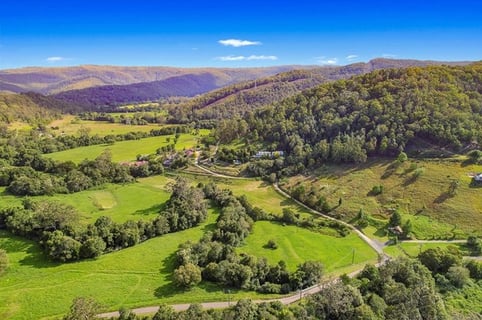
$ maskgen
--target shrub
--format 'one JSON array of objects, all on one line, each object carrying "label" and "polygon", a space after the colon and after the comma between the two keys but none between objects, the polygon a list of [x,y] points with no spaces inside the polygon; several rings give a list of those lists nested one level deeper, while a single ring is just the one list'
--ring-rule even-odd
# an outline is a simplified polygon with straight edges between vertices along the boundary
[{"label": "shrub", "polygon": [[375,187],[374,185],[371,191],[370,194],[375,196],[383,193],[383,185],[376,185]]},{"label": "shrub", "polygon": [[273,249],[273,250],[278,248],[278,246],[276,242],[272,239],[271,239],[267,242],[266,247],[266,248]]}]

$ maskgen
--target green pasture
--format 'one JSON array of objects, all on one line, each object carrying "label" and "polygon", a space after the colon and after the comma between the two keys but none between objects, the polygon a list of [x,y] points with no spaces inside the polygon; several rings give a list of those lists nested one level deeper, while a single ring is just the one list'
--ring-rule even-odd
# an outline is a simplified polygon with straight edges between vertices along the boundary
[{"label": "green pasture", "polygon": [[[136,160],[137,155],[154,154],[158,148],[172,144],[174,139],[174,135],[165,135],[167,136],[150,137],[138,140],[130,140],[117,142],[111,145],[104,144],[100,145],[95,145],[66,150],[58,152],[47,154],[44,156],[60,161],[72,161],[78,163],[85,159],[94,159],[101,154],[104,150],[109,149],[112,154],[112,159],[114,162],[131,161]],[[198,136],[186,133],[187,134],[181,134],[175,148],[178,150],[188,149],[196,146],[200,137]],[[207,130],[200,132],[200,135],[205,134]],[[168,138],[170,138],[170,142],[167,142]]]},{"label": "green pasture", "polygon": [[446,249],[449,247],[454,247],[460,251],[464,255],[469,255],[469,251],[464,243],[419,243],[401,242],[395,245],[391,245],[384,248],[384,251],[388,254],[393,257],[402,256],[416,257],[419,253],[429,249],[436,248]]},{"label": "green pasture", "polygon": [[122,134],[139,131],[144,132],[148,132],[154,129],[159,129],[160,125],[156,124],[140,125],[129,125],[117,123],[111,123],[103,121],[96,121],[80,120],[72,115],[67,115],[59,119],[54,121],[47,125],[47,128],[59,128],[51,131],[56,135],[61,134],[74,135],[78,133],[80,129],[87,129],[90,135],[95,135],[97,134],[101,136]]},{"label": "green pasture", "polygon": [[[31,199],[44,199],[68,204],[76,208],[80,213],[84,222],[92,222],[101,216],[110,216],[114,221],[121,222],[129,220],[137,220],[153,218],[158,214],[162,204],[169,199],[170,195],[167,185],[172,179],[161,176],[156,176],[154,183],[150,182],[150,178],[142,179],[138,182],[122,185],[108,184],[98,189],[93,189],[71,194],[58,194],[51,196],[47,196],[31,197]],[[12,206],[21,205],[23,197],[17,197],[5,194],[4,188],[0,190],[0,208]]]},{"label": "green pasture", "polygon": [[[266,257],[271,264],[274,264],[281,260],[285,261],[289,270],[294,271],[297,265],[309,260],[321,261],[325,267],[326,272],[332,272],[337,269],[356,264],[372,262],[376,263],[377,257],[376,252],[372,249],[355,234],[351,232],[348,236],[341,238],[335,237],[322,234],[299,227],[288,225],[284,226],[278,223],[263,221],[256,222],[252,233],[246,240],[246,244],[238,249],[239,252],[243,252],[257,256]],[[269,240],[274,240],[279,247],[276,249],[265,248]]]}]

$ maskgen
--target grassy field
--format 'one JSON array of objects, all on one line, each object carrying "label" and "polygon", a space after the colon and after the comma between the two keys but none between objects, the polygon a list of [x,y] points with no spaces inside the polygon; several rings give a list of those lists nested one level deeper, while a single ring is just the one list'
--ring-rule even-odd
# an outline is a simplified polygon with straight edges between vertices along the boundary
[{"label": "grassy field", "polygon": [[[472,172],[482,172],[482,165],[464,165],[459,161],[444,160],[420,161],[409,161],[397,167],[392,166],[392,160],[378,160],[355,166],[351,165],[325,166],[318,171],[306,176],[297,176],[285,181],[283,188],[293,188],[299,185],[304,185],[306,190],[314,190],[328,199],[329,203],[333,205],[337,203],[339,198],[343,198],[343,205],[333,211],[349,220],[354,217],[361,208],[368,214],[375,218],[387,219],[391,211],[398,208],[401,212],[404,220],[410,219],[414,227],[414,234],[418,239],[457,238],[465,238],[469,233],[482,234],[482,207],[481,188],[469,187],[471,179],[468,175]],[[456,196],[448,196],[447,191],[452,180],[460,181]],[[377,196],[368,195],[373,187],[381,184],[384,188],[382,194]],[[413,178],[414,167],[422,168],[423,172],[417,179]]]},{"label": "grassy field", "polygon": [[259,207],[267,212],[277,215],[281,215],[283,209],[288,208],[300,214],[301,217],[308,217],[313,215],[309,211],[295,203],[294,201],[286,198],[280,194],[270,185],[262,181],[254,179],[234,179],[222,178],[193,174],[187,174],[186,176],[194,181],[203,183],[214,182],[221,188],[226,188],[231,190],[237,196],[245,195],[253,206]]},{"label": "grassy field", "polygon": [[463,255],[469,255],[470,253],[464,243],[416,243],[400,242],[402,243],[385,247],[384,251],[388,254],[393,257],[402,256],[416,257],[420,252],[433,248],[438,248],[445,249],[449,247],[454,247],[458,249]]},{"label": "grassy field", "polygon": [[[58,194],[51,196],[30,197],[33,199],[44,199],[58,201],[73,206],[81,213],[82,221],[87,223],[95,221],[99,216],[110,216],[114,221],[121,222],[129,220],[136,220],[153,218],[158,214],[162,204],[170,197],[170,193],[166,185],[173,180],[163,176],[156,176],[156,177],[141,179],[136,183],[123,185],[109,184],[98,190],[88,190],[71,194]],[[4,188],[0,190],[0,208],[18,205],[21,204],[22,198],[4,194]]]},{"label": "grassy field", "polygon": [[159,129],[160,125],[156,124],[142,125],[128,125],[116,123],[110,123],[103,121],[86,121],[77,119],[74,115],[67,115],[60,119],[56,120],[47,125],[47,128],[53,128],[58,127],[58,129],[52,131],[53,134],[57,134],[64,133],[70,135],[74,135],[78,133],[79,129],[84,128],[89,130],[89,134],[94,135],[99,134],[97,135],[103,136],[111,134],[124,134],[130,132],[135,132],[139,131],[144,132],[148,132],[153,129]]},{"label": "grassy field", "polygon": [[[278,223],[263,221],[255,222],[253,233],[246,240],[246,244],[238,249],[239,252],[245,252],[253,255],[266,257],[271,264],[274,264],[281,260],[285,261],[289,270],[294,271],[297,265],[309,260],[321,261],[329,273],[337,269],[351,265],[354,254],[354,264],[365,263],[369,261],[376,262],[377,258],[377,254],[369,246],[353,233],[343,238],[338,238],[322,234],[294,226],[284,226]],[[264,248],[270,238],[278,244],[278,248],[274,249]]]},{"label": "grassy field", "polygon": [[[158,148],[173,143],[174,135],[165,135],[167,136],[151,137],[138,140],[132,140],[117,142],[112,145],[96,145],[83,147],[47,154],[44,156],[61,161],[72,161],[78,163],[85,159],[93,159],[100,155],[104,150],[109,149],[112,154],[112,160],[116,162],[129,161],[135,160],[137,155],[141,154],[142,155],[155,153]],[[181,134],[176,145],[176,150],[181,150],[195,147],[200,136],[208,134],[209,130],[200,130],[200,135],[185,134]],[[167,138],[170,138],[170,142],[167,142]]]}]

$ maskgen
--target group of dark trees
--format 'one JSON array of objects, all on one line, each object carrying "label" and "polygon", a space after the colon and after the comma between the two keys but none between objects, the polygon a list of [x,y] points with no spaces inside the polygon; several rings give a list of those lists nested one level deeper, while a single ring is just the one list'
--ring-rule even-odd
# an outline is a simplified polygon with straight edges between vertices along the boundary
[{"label": "group of dark trees", "polygon": [[[466,311],[462,313],[454,313],[445,307],[442,295],[438,292],[440,288],[439,283],[428,268],[416,259],[399,258],[388,262],[378,268],[372,265],[368,265],[354,278],[343,276],[337,281],[324,286],[320,292],[306,297],[299,303],[286,306],[277,301],[258,304],[250,300],[239,300],[231,307],[224,309],[216,309],[204,310],[199,304],[192,304],[186,311],[176,312],[171,306],[161,305],[158,311],[152,316],[136,316],[134,312],[127,309],[121,309],[118,319],[123,320],[176,320],[193,319],[216,320],[239,319],[251,320],[264,319],[284,319],[288,320],[301,319],[307,320],[322,319],[339,319],[352,320],[359,319],[372,320],[395,319],[445,320],[452,319],[480,319],[478,315]],[[94,319],[99,310],[99,306],[93,299],[85,298],[75,298],[69,313],[63,319],[78,319],[82,316],[89,315],[84,319]],[[480,262],[471,261],[467,265],[471,276],[475,281],[481,277],[482,266]],[[478,278],[473,275],[473,270],[479,270]],[[457,277],[452,276],[451,281],[457,282]]]},{"label": "group of dark trees", "polygon": [[291,273],[286,269],[286,265],[282,260],[276,265],[269,265],[266,258],[259,258],[246,254],[237,254],[235,248],[243,244],[243,240],[249,235],[255,220],[266,219],[271,216],[260,209],[252,206],[248,203],[245,197],[238,199],[228,190],[221,190],[213,184],[204,185],[204,192],[207,198],[211,199],[221,210],[214,230],[205,234],[203,238],[197,243],[188,242],[181,245],[176,255],[178,266],[174,273],[174,280],[177,285],[184,287],[191,287],[203,280],[221,283],[226,286],[236,288],[242,288],[267,293],[285,293],[312,285],[319,282],[322,274],[322,265],[318,262],[307,261],[299,266],[295,272]]},{"label": "group of dark trees", "polygon": [[327,162],[363,162],[371,155],[396,155],[406,149],[414,153],[420,152],[416,146],[421,140],[436,147],[459,152],[464,146],[482,141],[482,64],[478,63],[461,67],[436,66],[423,68],[389,69],[375,71],[365,75],[325,84],[283,101],[247,114],[242,118],[233,119],[218,127],[216,136],[235,140],[240,125],[246,132],[246,136],[250,142],[262,142],[269,150],[284,150],[288,155],[285,160],[285,165],[300,169],[314,166]]},{"label": "group of dark trees", "polygon": [[84,160],[78,165],[70,161],[66,162],[58,162],[44,157],[34,150],[22,150],[25,152],[18,152],[13,160],[13,166],[4,167],[0,169],[0,186],[7,186],[7,190],[12,194],[21,196],[28,195],[32,196],[43,195],[49,195],[57,193],[72,193],[84,190],[106,183],[126,183],[134,181],[135,178],[148,176],[162,173],[164,169],[160,159],[151,159],[147,161],[130,166],[112,162],[110,151],[106,150],[94,160]]},{"label": "group of dark trees", "polygon": [[179,178],[174,185],[171,196],[158,216],[151,221],[127,221],[123,223],[117,223],[104,216],[99,218],[92,224],[82,227],[79,223],[79,214],[73,207],[56,202],[24,200],[22,207],[13,207],[0,210],[0,229],[5,229],[13,233],[33,239],[39,242],[48,256],[54,260],[63,262],[96,257],[103,253],[136,245],[138,243],[157,236],[186,229],[196,226],[206,218],[207,214],[203,191],[197,188],[190,187],[187,181]]}]

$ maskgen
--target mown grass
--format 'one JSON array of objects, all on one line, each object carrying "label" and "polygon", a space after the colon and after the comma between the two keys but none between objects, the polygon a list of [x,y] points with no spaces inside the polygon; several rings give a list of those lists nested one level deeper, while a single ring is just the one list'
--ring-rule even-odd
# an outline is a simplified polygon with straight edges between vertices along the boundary
[{"label": "mown grass", "polygon": [[[338,214],[348,221],[355,217],[361,207],[367,215],[386,221],[393,210],[398,209],[402,214],[404,220],[411,220],[415,237],[422,239],[453,238],[464,238],[469,234],[482,234],[482,199],[480,195],[481,188],[470,187],[471,178],[467,175],[472,172],[482,172],[482,165],[465,165],[459,159],[449,160],[411,160],[398,166],[394,165],[392,160],[373,160],[361,165],[326,165],[317,171],[304,176],[300,175],[285,181],[284,188],[293,188],[299,185],[304,185],[306,190],[314,190],[325,197],[333,207],[341,197],[344,203],[332,213]],[[452,180],[460,181],[456,195],[450,197],[447,191]],[[382,195],[374,196],[370,195],[371,188],[379,184],[384,187]],[[415,166],[424,169],[423,173],[417,178],[413,178]]]},{"label": "mown grass", "polygon": [[[154,217],[159,213],[161,206],[170,196],[170,192],[166,185],[173,180],[163,176],[157,176],[152,178],[140,179],[139,182],[122,185],[108,184],[98,189],[93,189],[71,194],[58,194],[51,196],[30,197],[31,199],[38,200],[44,199],[69,204],[78,210],[84,223],[94,222],[99,216],[108,216],[117,222],[123,222],[129,220],[134,220],[149,219]],[[21,205],[23,197],[17,197],[0,193],[1,200],[0,204],[0,208]]]},{"label": "mown grass", "polygon": [[[343,238],[337,238],[294,226],[288,225],[284,226],[278,223],[263,221],[255,222],[253,233],[246,240],[246,244],[238,249],[239,252],[244,252],[252,255],[266,257],[271,264],[275,264],[281,260],[285,261],[289,270],[294,271],[298,265],[308,260],[321,261],[325,267],[327,272],[332,272],[337,269],[355,264],[371,262],[376,262],[377,258],[377,254],[369,246],[353,233]],[[266,247],[268,240],[274,240],[279,247],[276,249],[271,249]]]},{"label": "mown grass", "polygon": [[[71,161],[78,163],[85,159],[94,159],[101,154],[104,150],[109,149],[112,154],[112,160],[116,162],[129,161],[135,160],[137,155],[154,154],[158,148],[172,144],[174,139],[174,135],[165,135],[167,136],[150,137],[138,140],[130,140],[117,142],[111,145],[104,144],[100,145],[95,145],[83,147],[47,154],[44,156],[60,161]],[[190,148],[196,146],[201,135],[206,135],[209,131],[207,130],[200,130],[200,135],[186,134],[181,134],[176,144],[176,150],[181,150]],[[170,142],[167,141],[169,137]]]}]

